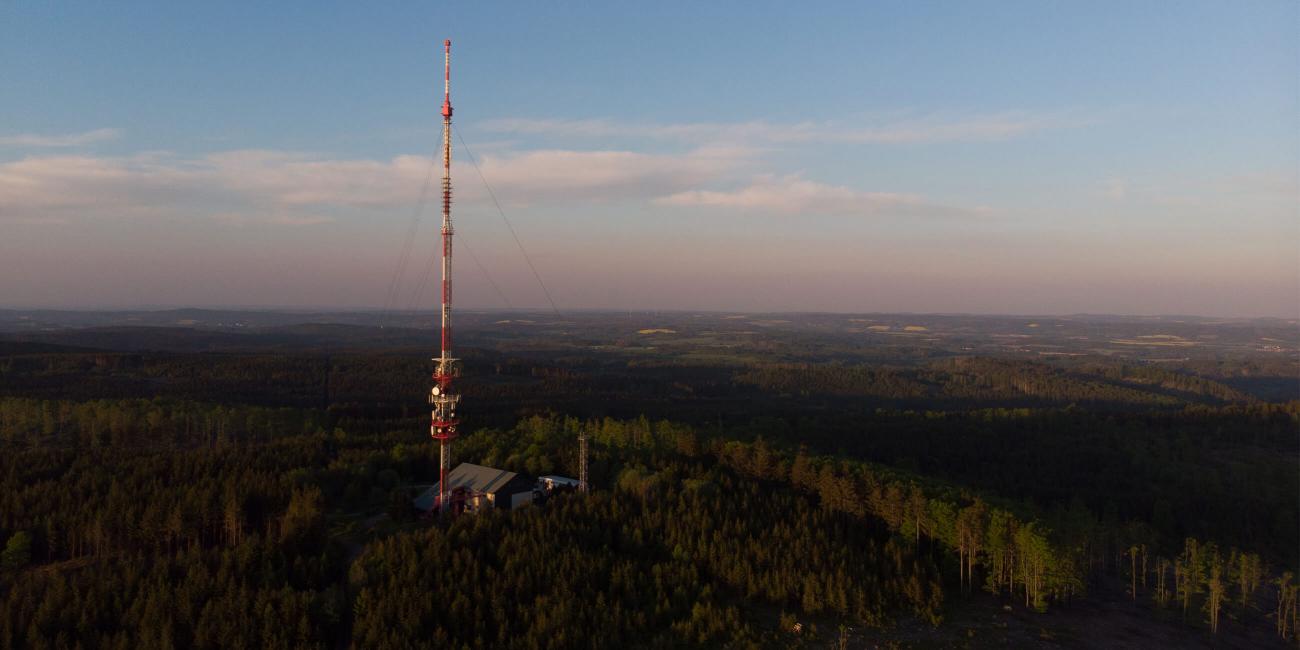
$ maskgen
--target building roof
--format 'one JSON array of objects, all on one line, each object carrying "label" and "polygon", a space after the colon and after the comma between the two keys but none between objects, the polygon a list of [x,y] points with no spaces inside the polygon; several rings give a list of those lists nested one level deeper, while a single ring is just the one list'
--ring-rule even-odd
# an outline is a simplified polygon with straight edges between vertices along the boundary
[{"label": "building roof", "polygon": [[[448,473],[447,477],[450,489],[462,487],[474,492],[485,493],[492,493],[504,486],[516,477],[518,473],[467,463],[461,463]],[[435,483],[433,487],[436,493],[439,489],[439,484]]]},{"label": "building roof", "polygon": [[[462,462],[449,472],[447,478],[450,490],[463,487],[470,492],[488,494],[494,493],[518,477],[518,473]],[[423,493],[413,500],[415,506],[423,510],[431,510],[436,503],[440,488],[440,482],[436,482]]]}]

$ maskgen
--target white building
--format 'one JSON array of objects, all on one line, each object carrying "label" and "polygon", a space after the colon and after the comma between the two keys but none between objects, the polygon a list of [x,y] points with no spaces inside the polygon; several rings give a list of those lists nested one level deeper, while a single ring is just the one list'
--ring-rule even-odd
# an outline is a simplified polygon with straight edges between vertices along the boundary
[{"label": "white building", "polygon": [[576,490],[581,483],[576,479],[554,475],[539,477],[538,482],[548,493],[552,491],[557,487],[568,487]]}]

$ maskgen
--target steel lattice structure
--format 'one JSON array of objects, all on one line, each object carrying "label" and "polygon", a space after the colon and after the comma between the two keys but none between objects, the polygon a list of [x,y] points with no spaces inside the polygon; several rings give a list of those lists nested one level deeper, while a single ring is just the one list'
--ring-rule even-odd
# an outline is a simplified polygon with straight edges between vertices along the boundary
[{"label": "steel lattice structure", "polygon": [[452,358],[452,325],[451,318],[452,296],[452,246],[453,232],[451,216],[451,134],[453,109],[450,100],[450,40],[445,40],[444,101],[442,106],[443,128],[442,224],[441,229],[442,246],[441,267],[442,281],[441,304],[441,354],[437,359],[429,401],[432,407],[431,437],[439,443],[440,461],[440,477],[437,507],[441,516],[445,516],[451,509],[448,505],[447,475],[451,464],[450,446],[457,433],[456,410],[460,397],[453,389],[453,380],[458,373],[456,359]]},{"label": "steel lattice structure", "polygon": [[579,484],[578,488],[580,493],[586,493],[589,491],[588,484],[588,437],[585,429],[579,431]]}]

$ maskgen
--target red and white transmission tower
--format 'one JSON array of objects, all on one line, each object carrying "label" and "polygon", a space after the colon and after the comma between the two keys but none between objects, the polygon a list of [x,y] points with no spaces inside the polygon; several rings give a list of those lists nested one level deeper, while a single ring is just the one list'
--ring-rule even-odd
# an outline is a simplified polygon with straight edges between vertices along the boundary
[{"label": "red and white transmission tower", "polygon": [[452,284],[452,243],[453,231],[451,217],[451,134],[453,109],[450,100],[450,40],[445,40],[444,99],[441,111],[443,123],[442,230],[441,352],[433,377],[434,382],[429,399],[433,406],[431,428],[431,437],[439,442],[440,460],[440,473],[438,506],[441,517],[449,512],[447,476],[450,464],[450,443],[456,437],[457,423],[455,412],[460,396],[455,393],[451,385],[456,373],[456,359],[451,358],[452,331],[451,326]]}]

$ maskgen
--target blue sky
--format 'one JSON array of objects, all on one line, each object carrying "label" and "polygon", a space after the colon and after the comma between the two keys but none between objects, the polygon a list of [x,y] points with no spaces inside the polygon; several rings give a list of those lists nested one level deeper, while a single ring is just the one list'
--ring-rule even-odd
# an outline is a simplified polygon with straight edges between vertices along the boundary
[{"label": "blue sky", "polygon": [[[0,207],[0,304],[18,306],[243,305],[269,306],[425,306],[434,300],[418,275],[434,249],[434,213],[424,209],[396,300],[388,292],[439,136],[440,42],[453,38],[453,95],[458,125],[562,308],[1076,313],[1081,312],[1296,316],[1300,306],[1300,58],[1297,3],[823,3],[814,10],[789,3],[498,3],[427,3],[142,3],[8,3],[0,7]],[[458,232],[513,307],[546,304],[472,168],[456,165]],[[476,263],[457,257],[458,299],[469,308],[505,306]]]}]

